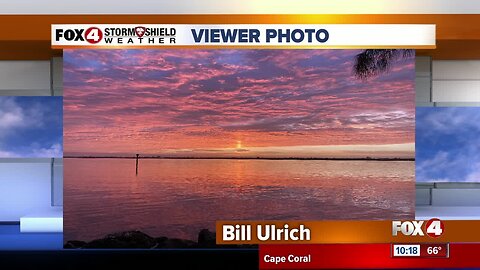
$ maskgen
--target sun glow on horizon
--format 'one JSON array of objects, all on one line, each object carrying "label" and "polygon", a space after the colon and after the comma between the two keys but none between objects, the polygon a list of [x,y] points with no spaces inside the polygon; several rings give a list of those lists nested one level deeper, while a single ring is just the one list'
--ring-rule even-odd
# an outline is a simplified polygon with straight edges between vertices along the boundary
[{"label": "sun glow on horizon", "polygon": [[[374,158],[415,158],[415,143],[392,144],[370,145],[308,145],[286,146],[272,146],[260,147],[254,146],[246,148],[240,141],[240,145],[237,144],[234,148],[230,147],[224,148],[193,148],[177,149],[173,148],[160,151],[143,153],[146,155],[153,155],[175,157],[237,157],[240,155],[243,157],[283,158],[365,158],[369,157]],[[79,156],[84,155],[95,155],[101,153],[67,153],[67,155]],[[122,153],[103,153],[106,154],[122,155]],[[123,153],[128,156],[132,153]]]}]

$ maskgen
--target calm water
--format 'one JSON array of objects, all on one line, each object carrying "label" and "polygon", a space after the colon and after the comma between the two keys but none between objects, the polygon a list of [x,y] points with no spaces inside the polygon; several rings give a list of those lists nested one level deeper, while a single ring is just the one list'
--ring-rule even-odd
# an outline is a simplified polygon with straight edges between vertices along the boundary
[{"label": "calm water", "polygon": [[135,173],[135,159],[65,159],[64,240],[91,240],[115,232],[137,229],[154,236],[165,236],[196,240],[198,232],[204,228],[214,230],[215,220],[242,219],[260,220],[265,219],[292,220],[359,219],[414,219],[414,162],[344,161],[262,160],[140,160],[138,177]]}]

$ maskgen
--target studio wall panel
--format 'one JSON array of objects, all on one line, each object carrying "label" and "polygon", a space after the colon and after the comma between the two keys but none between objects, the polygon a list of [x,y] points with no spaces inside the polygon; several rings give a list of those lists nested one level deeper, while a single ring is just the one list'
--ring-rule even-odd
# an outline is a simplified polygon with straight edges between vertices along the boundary
[{"label": "studio wall panel", "polygon": [[435,206],[480,206],[480,189],[432,189],[432,205]]},{"label": "studio wall panel", "polygon": [[430,77],[431,75],[431,59],[432,58],[428,57],[417,56],[415,59],[415,69],[416,77]]},{"label": "studio wall panel", "polygon": [[415,59],[415,88],[416,96],[415,100],[416,102],[416,106],[424,107],[428,107],[433,106],[431,99],[431,57],[421,57],[417,56]]},{"label": "studio wall panel", "polygon": [[433,87],[432,100],[434,102],[480,102],[480,81],[464,80],[434,80],[432,87]]},{"label": "studio wall panel", "polygon": [[433,80],[480,80],[480,61],[470,60],[461,61],[451,60],[437,60],[432,63],[433,76]]},{"label": "studio wall panel", "polygon": [[50,95],[51,84],[50,61],[0,61],[0,95]]},{"label": "studio wall panel", "polygon": [[52,60],[51,64],[52,70],[52,84],[53,94],[56,96],[62,96],[63,94],[63,58],[61,57],[53,57]]},{"label": "studio wall panel", "polygon": [[53,165],[53,169],[52,171],[53,175],[52,182],[53,180],[52,187],[52,206],[63,206],[63,159],[54,159]]},{"label": "studio wall panel", "polygon": [[51,159],[38,159],[33,161],[23,162],[11,162],[0,161],[0,222],[5,221],[19,221],[22,216],[28,215],[51,207]]},{"label": "studio wall panel", "polygon": [[416,77],[415,80],[416,97],[415,99],[417,103],[422,102],[426,102],[426,103],[430,102],[431,98],[431,89],[430,91],[431,79],[428,77]]}]

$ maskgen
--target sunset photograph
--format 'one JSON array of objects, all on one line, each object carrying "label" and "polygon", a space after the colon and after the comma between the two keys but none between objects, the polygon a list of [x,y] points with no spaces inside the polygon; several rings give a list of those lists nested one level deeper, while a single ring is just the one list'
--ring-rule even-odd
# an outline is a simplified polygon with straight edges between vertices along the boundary
[{"label": "sunset photograph", "polygon": [[216,220],[240,219],[247,220],[402,219],[414,218],[415,98],[415,68],[414,53],[390,50],[185,50],[64,50],[64,135],[65,197],[64,218],[66,246],[87,248],[118,247],[108,241],[134,233],[150,237],[164,236],[167,240],[156,244],[160,247],[209,247],[198,236],[214,231]]}]

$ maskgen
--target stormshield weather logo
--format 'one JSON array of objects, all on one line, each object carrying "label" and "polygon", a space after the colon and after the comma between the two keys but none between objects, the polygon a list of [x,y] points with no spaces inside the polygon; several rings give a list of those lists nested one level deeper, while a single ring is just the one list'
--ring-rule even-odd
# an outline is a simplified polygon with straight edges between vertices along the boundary
[{"label": "stormshield weather logo", "polygon": [[143,26],[125,27],[92,26],[87,27],[58,28],[54,29],[54,41],[64,45],[108,45],[159,45],[166,44],[168,45],[176,43],[176,29],[169,27],[147,27]]}]

